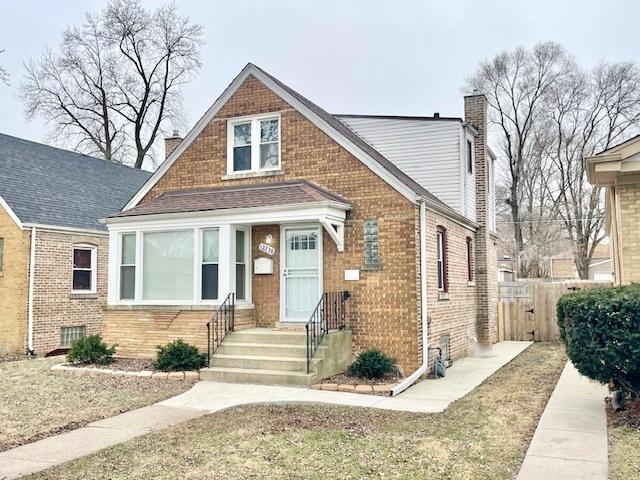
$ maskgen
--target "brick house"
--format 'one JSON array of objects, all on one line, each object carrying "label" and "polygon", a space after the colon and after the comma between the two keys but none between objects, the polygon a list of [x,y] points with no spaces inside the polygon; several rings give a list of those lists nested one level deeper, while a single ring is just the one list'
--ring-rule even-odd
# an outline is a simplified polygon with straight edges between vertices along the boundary
[{"label": "brick house", "polygon": [[615,284],[625,284],[640,281],[640,240],[638,236],[640,229],[640,161],[640,134],[630,139],[586,159],[588,180],[593,185],[605,187],[605,230],[610,239],[611,255]]},{"label": "brick house", "polygon": [[0,269],[0,355],[29,352],[41,355],[69,346],[72,340],[82,335],[100,332],[102,311],[107,293],[108,233],[98,219],[122,207],[149,177],[149,173],[91,157],[0,134]]},{"label": "brick house", "polygon": [[[110,237],[109,294],[103,325],[105,340],[118,344],[120,356],[153,356],[157,345],[182,337],[205,350],[215,348],[227,330],[208,340],[206,326],[215,310],[233,300],[235,331],[224,339],[203,377],[221,380],[305,383],[304,356],[316,338],[305,329],[331,330],[332,313],[346,307],[347,339],[336,342],[348,348],[348,356],[374,346],[395,357],[408,378],[405,386],[424,374],[441,345],[452,359],[466,355],[473,341],[489,344],[495,342],[496,266],[493,157],[486,146],[486,99],[481,94],[465,97],[465,118],[332,115],[259,68],[249,63],[182,141],[176,134],[167,141],[167,159],[120,213],[106,219]],[[323,348],[324,362],[331,365],[332,349]],[[351,294],[345,303],[339,292]]]}]

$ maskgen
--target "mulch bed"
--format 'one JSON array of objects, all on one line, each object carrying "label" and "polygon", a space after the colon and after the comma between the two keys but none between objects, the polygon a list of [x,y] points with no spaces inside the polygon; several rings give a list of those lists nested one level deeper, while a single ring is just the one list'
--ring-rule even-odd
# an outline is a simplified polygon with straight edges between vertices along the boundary
[{"label": "mulch bed", "polygon": [[0,355],[0,363],[22,360],[28,358],[24,355]]},{"label": "mulch bed", "polygon": [[88,364],[84,364],[72,365],[72,366],[96,368],[123,371],[158,371],[153,367],[154,361],[150,359],[117,358],[114,358],[114,361],[106,365]]},{"label": "mulch bed", "polygon": [[330,377],[324,378],[320,383],[332,383],[350,385],[379,385],[395,383],[401,381],[404,377],[399,372],[395,372],[376,379],[370,379],[356,376],[352,376],[345,373],[338,374]]},{"label": "mulch bed", "polygon": [[606,401],[607,418],[609,426],[612,428],[624,426],[636,429],[640,432],[640,400],[631,401],[627,401],[623,410],[617,412],[612,408],[609,397]]}]

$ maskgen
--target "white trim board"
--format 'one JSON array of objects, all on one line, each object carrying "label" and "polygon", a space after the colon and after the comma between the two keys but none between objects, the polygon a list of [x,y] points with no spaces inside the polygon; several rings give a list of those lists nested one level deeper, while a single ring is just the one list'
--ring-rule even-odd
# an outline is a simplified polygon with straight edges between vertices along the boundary
[{"label": "white trim board", "polygon": [[308,119],[337,143],[361,161],[372,171],[412,202],[417,202],[418,194],[387,170],[376,160],[326,122],[318,115],[284,89],[253,64],[248,64],[225,90],[171,154],[124,207],[123,211],[136,206],[168,170],[182,153],[184,153],[187,149],[248,77],[252,75],[262,83]]}]

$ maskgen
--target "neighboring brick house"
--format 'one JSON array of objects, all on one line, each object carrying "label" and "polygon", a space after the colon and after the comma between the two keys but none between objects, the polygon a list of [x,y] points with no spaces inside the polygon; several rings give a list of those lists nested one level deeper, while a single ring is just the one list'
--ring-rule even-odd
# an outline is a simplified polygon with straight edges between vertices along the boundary
[{"label": "neighboring brick house", "polygon": [[6,135],[0,134],[0,256],[0,354],[34,353],[41,356],[68,346],[72,340],[82,335],[100,332],[102,311],[107,293],[108,233],[99,219],[122,207],[151,174],[114,163]]},{"label": "neighboring brick house", "polygon": [[611,258],[613,266],[614,280],[615,284],[625,284],[640,281],[640,134],[618,145],[612,147],[586,159],[588,180],[594,185],[605,187],[605,229],[610,239]]},{"label": "neighboring brick house", "polygon": [[[397,358],[408,378],[405,387],[424,373],[442,345],[455,358],[466,355],[475,340],[489,345],[496,340],[495,306],[497,299],[493,157],[486,146],[486,98],[480,94],[465,97],[465,118],[331,115],[253,64],[246,66],[179,145],[174,134],[167,144],[167,159],[120,213],[106,219],[110,237],[109,295],[103,326],[106,341],[118,344],[120,356],[152,356],[157,345],[181,336],[207,350],[206,324],[229,293],[235,293],[236,322],[288,332],[314,324],[314,309],[325,292],[350,291],[347,320],[354,353],[376,347]],[[266,344],[257,344],[260,331],[252,331],[232,354],[213,355],[221,366],[209,369],[213,379],[248,368],[253,382],[273,373],[275,363],[292,360],[296,349],[282,343],[290,357],[273,359],[267,356],[240,354],[242,345],[267,352]]]}]

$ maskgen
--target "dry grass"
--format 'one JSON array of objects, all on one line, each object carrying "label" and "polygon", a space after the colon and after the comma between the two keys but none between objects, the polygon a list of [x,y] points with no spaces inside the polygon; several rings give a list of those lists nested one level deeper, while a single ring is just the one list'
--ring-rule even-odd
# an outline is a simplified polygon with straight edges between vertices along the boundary
[{"label": "dry grass", "polygon": [[177,479],[318,479],[331,478],[352,479],[373,478],[396,479],[509,479],[514,477],[522,461],[538,420],[555,385],[566,359],[561,346],[536,344],[499,371],[473,392],[453,405],[442,414],[427,415],[327,406],[265,406],[243,407],[197,419],[164,431],[144,436],[39,474],[36,479]]},{"label": "dry grass", "polygon": [[610,480],[625,480],[635,478],[640,478],[640,400],[628,404],[626,409],[620,412],[614,412],[608,403],[607,408],[609,442]]},{"label": "dry grass", "polygon": [[53,372],[49,369],[53,364],[62,362],[63,358],[51,358],[0,363],[0,451],[43,438],[62,431],[80,427],[90,422],[159,401],[181,393],[190,387],[191,383],[162,381],[146,378],[114,377],[106,375],[94,376],[87,376],[66,372]]}]

